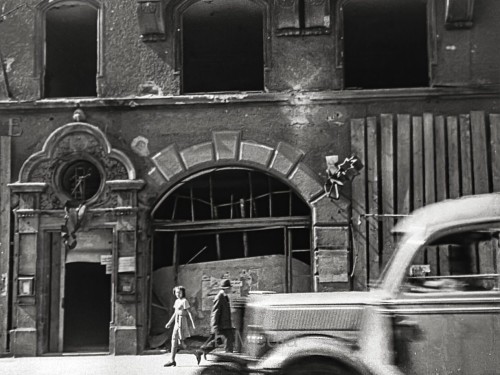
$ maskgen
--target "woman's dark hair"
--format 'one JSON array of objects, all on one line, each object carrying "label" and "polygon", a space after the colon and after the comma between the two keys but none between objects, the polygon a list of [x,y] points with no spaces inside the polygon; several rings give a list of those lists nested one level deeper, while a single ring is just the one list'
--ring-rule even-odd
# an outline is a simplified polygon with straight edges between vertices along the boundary
[{"label": "woman's dark hair", "polygon": [[174,297],[176,292],[178,289],[181,293],[181,298],[185,298],[186,296],[186,291],[185,287],[181,286],[175,286],[173,289],[173,291]]}]

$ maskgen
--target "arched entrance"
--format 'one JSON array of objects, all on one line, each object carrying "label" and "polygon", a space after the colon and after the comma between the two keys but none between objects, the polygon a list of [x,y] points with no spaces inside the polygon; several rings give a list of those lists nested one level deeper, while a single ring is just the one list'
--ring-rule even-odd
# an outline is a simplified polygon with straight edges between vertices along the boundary
[{"label": "arched entrance", "polygon": [[160,332],[173,302],[172,287],[177,284],[186,286],[188,298],[195,309],[199,334],[205,334],[208,330],[209,319],[212,297],[221,278],[230,278],[234,284],[233,292],[235,297],[246,296],[250,291],[261,290],[280,292],[312,292],[311,208],[289,185],[275,177],[252,168],[227,166],[206,171],[184,179],[165,194],[152,212],[154,233],[153,240],[153,275],[151,321],[151,333]]}]

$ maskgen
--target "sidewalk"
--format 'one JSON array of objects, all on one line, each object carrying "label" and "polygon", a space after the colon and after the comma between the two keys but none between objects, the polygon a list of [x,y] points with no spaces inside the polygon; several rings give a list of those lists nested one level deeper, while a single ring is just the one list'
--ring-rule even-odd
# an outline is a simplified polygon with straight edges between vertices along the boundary
[{"label": "sidewalk", "polygon": [[169,358],[169,354],[164,353],[162,354],[157,354],[134,356],[116,356],[103,354],[87,355],[69,355],[13,358],[14,357],[0,358],[0,375],[133,375],[176,374],[193,375],[200,371],[209,362],[202,360],[201,366],[196,365],[196,360],[193,354],[183,353],[178,353],[176,357],[177,366],[165,368],[163,365]]}]

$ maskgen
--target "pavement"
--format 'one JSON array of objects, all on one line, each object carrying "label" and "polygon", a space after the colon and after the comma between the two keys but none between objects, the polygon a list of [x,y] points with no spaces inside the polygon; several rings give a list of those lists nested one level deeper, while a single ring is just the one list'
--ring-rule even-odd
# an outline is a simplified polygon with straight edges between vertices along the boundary
[{"label": "pavement", "polygon": [[8,357],[0,358],[0,375],[143,375],[152,375],[156,374],[163,375],[173,374],[180,375],[196,375],[205,365],[211,363],[203,359],[199,366],[193,354],[179,352],[176,357],[177,367],[162,367],[170,357],[169,353],[152,354],[128,356],[117,356],[105,354],[84,354],[74,355],[66,354],[54,356],[28,357]]}]

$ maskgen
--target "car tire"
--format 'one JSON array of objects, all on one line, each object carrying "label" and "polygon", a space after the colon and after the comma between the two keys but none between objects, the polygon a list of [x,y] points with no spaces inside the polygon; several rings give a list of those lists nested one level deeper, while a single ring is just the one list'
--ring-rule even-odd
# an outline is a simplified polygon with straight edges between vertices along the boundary
[{"label": "car tire", "polygon": [[312,359],[303,360],[291,364],[287,366],[282,372],[282,374],[291,375],[359,375],[358,372],[343,365],[335,362],[331,360],[324,359],[310,358]]}]

